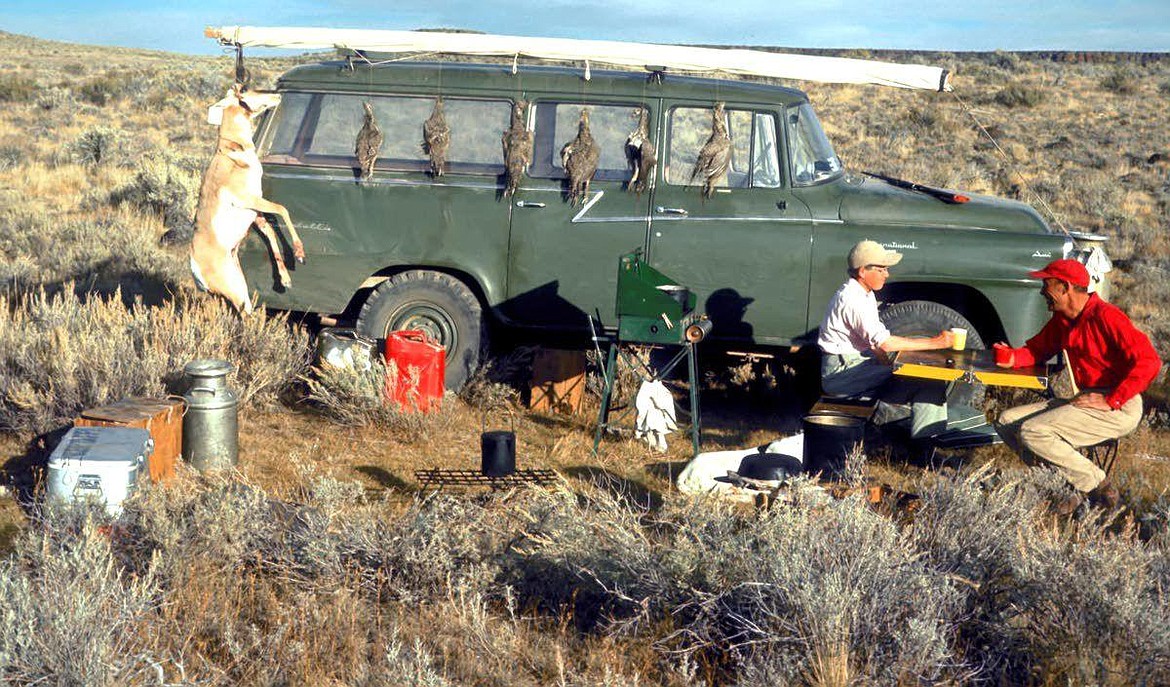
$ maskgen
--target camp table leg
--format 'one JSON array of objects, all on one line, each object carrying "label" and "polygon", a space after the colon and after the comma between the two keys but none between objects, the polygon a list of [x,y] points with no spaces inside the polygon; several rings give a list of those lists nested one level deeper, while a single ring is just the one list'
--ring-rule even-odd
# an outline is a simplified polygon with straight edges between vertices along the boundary
[{"label": "camp table leg", "polygon": [[610,400],[615,382],[617,350],[619,345],[617,341],[611,341],[609,348],[604,376],[602,395],[593,449],[593,453],[596,455],[602,435],[608,420]]}]

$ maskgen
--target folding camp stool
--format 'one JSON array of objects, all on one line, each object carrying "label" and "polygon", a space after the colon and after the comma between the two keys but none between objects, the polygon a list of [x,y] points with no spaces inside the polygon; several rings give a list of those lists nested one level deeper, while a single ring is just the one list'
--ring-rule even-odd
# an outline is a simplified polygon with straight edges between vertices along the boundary
[{"label": "folding camp stool", "polygon": [[1109,476],[1114,465],[1119,451],[1119,439],[1115,438],[1105,440],[1089,446],[1083,447],[1086,456],[1105,472],[1107,478]]}]

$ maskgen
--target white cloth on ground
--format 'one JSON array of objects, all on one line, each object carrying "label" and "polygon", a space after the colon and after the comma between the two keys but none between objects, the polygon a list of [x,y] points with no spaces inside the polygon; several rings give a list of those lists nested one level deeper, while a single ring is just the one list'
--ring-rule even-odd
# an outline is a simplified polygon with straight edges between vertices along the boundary
[{"label": "white cloth on ground", "polygon": [[635,399],[636,418],[635,425],[635,436],[646,441],[649,446],[661,452],[665,452],[667,448],[666,435],[677,429],[674,399],[669,389],[659,380],[645,380],[640,386]]},{"label": "white cloth on ground", "polygon": [[676,480],[676,487],[683,493],[739,496],[740,489],[729,483],[715,478],[726,478],[728,471],[738,471],[741,462],[745,456],[757,453],[781,454],[795,457],[803,462],[804,440],[803,432],[774,441],[763,447],[754,447],[722,451],[700,453],[686,465]]}]

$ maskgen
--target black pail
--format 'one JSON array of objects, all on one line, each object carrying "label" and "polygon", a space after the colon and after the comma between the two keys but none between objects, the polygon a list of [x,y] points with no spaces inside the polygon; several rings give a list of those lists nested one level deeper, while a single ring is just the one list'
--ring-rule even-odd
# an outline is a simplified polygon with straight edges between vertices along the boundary
[{"label": "black pail", "polygon": [[804,443],[804,463],[805,471],[810,474],[822,473],[824,477],[833,478],[841,476],[844,470],[846,458],[863,439],[865,420],[855,417],[832,414],[810,414],[803,417]]},{"label": "black pail", "polygon": [[514,473],[516,465],[516,439],[514,431],[504,430],[482,431],[481,438],[481,455],[482,459],[481,468],[482,474],[489,477],[504,477]]}]

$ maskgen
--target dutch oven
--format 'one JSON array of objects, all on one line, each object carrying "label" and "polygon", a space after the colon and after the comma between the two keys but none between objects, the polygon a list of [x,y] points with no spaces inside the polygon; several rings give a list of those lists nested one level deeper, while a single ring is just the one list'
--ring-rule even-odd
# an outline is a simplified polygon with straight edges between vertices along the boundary
[{"label": "dutch oven", "polygon": [[797,458],[790,455],[771,453],[755,453],[744,457],[741,462],[737,474],[742,477],[755,480],[766,481],[784,481],[803,472],[802,462]]}]

